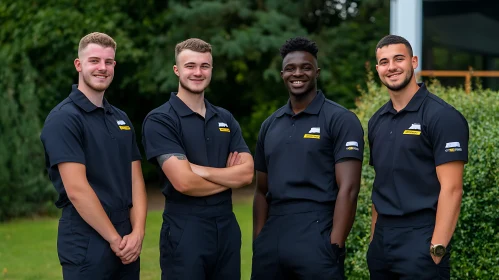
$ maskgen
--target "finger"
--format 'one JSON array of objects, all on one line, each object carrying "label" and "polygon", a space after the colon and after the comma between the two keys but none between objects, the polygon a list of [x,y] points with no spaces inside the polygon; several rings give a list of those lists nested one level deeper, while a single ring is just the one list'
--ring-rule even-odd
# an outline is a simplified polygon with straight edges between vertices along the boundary
[{"label": "finger", "polygon": [[122,250],[123,250],[123,247],[124,249],[128,241],[128,235],[127,235],[123,237],[119,245],[119,249]]},{"label": "finger", "polygon": [[238,155],[238,152],[233,152],[233,155],[231,159],[231,163],[230,166],[234,166],[236,159]]},{"label": "finger", "polygon": [[236,165],[238,165],[242,163],[242,159],[241,154],[238,154],[237,159]]},{"label": "finger", "polygon": [[232,159],[232,153],[230,153],[227,160],[226,165],[226,167],[230,167],[231,157]]}]

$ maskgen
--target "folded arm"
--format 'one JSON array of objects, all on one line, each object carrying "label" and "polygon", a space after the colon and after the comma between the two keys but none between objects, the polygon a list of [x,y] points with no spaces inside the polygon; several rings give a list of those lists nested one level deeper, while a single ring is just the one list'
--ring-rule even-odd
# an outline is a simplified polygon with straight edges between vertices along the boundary
[{"label": "folded arm", "polygon": [[157,159],[159,165],[166,176],[176,190],[186,195],[198,197],[207,196],[222,192],[228,189],[227,187],[206,180],[193,172],[186,156],[182,154],[173,153],[171,154],[166,154],[158,156]]},{"label": "folded arm", "polygon": [[241,153],[235,152],[229,156],[226,167],[222,168],[207,167],[193,164],[190,164],[193,172],[205,179],[214,183],[230,188],[239,188],[251,184],[253,179],[254,167],[254,163],[251,154],[245,152]]}]

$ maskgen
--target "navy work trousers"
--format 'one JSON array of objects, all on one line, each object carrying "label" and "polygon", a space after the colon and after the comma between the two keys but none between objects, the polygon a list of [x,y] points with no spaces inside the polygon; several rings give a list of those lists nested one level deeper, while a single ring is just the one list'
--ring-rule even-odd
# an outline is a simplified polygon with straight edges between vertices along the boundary
[{"label": "navy work trousers", "polygon": [[[67,280],[132,280],[139,279],[140,269],[140,259],[130,264],[124,265],[111,249],[109,243],[105,240],[89,225],[84,221],[72,205],[68,205],[63,210],[59,223],[57,244],[59,259],[62,266],[63,278]],[[129,215],[129,208],[118,211],[111,211],[107,213],[111,221],[120,235],[123,236],[129,234],[132,230]]]},{"label": "navy work trousers", "polygon": [[232,211],[232,205],[202,206],[167,203],[163,215],[163,222],[160,235],[160,264],[162,272],[162,280],[240,280],[240,266],[241,232],[235,216]]},{"label": "navy work trousers", "polygon": [[375,227],[373,239],[369,246],[367,257],[368,266],[370,273],[370,279],[375,280],[407,280],[412,279],[417,280],[450,279],[450,251],[451,245],[447,246],[447,252],[437,266],[433,260],[429,251],[434,228],[435,218],[435,211],[423,211],[405,216],[393,216],[379,215]]},{"label": "navy work trousers", "polygon": [[271,209],[267,220],[262,230],[253,242],[253,251],[252,280],[277,280],[281,279],[292,280],[340,279],[344,279],[344,270],[345,250],[329,243],[333,220],[333,210],[304,212],[298,213],[280,213]]}]

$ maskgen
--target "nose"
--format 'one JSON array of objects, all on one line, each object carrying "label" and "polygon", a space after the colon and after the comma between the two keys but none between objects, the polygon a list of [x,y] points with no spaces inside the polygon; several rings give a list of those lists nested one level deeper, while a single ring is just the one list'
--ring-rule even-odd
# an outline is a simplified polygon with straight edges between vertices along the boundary
[{"label": "nose", "polygon": [[298,67],[297,67],[293,73],[294,76],[301,76],[303,73],[302,69]]},{"label": "nose", "polygon": [[98,70],[102,71],[106,70],[106,63],[105,61],[101,61],[98,65]]},{"label": "nose", "polygon": [[394,61],[390,61],[389,64],[388,70],[391,72],[396,71],[397,69],[397,67]]}]

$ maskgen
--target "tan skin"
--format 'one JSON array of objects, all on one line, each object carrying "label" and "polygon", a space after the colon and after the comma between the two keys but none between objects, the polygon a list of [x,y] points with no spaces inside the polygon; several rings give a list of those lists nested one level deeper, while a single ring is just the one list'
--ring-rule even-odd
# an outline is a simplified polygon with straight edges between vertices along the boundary
[{"label": "tan skin", "polygon": [[[464,167],[464,162],[460,161],[453,161],[437,166],[436,169],[437,176],[441,186],[438,202],[435,227],[431,242],[433,244],[440,244],[447,246],[451,239],[455,229],[459,215],[463,189],[462,182]],[[394,87],[403,83],[404,79],[409,76],[410,71],[417,68],[418,64],[418,60],[416,56],[411,56],[407,48],[402,44],[394,44],[377,49],[376,55],[378,63],[376,66],[377,71],[382,82]],[[413,75],[408,85],[398,90],[388,90],[395,110],[399,111],[406,107],[419,88],[414,75]],[[373,204],[372,208],[371,241],[373,236],[378,214]],[[440,263],[441,258],[431,256],[436,264]]]},{"label": "tan skin", "polygon": [[[344,161],[335,164],[336,174],[336,178],[339,189],[335,207],[334,222],[330,238],[331,244],[337,244],[341,247],[344,247],[346,239],[352,227],[356,211],[357,199],[360,187],[361,163],[359,160],[352,159]],[[292,109],[295,114],[305,110],[315,97],[317,93],[317,89],[316,80],[319,76],[320,70],[317,65],[317,61],[313,55],[307,52],[301,51],[298,51],[287,54],[283,61],[283,69],[281,72],[281,76],[289,93]],[[253,238],[256,238],[261,231],[268,217],[268,204],[266,200],[266,194],[268,191],[268,177],[267,173],[256,171],[256,181],[257,185],[254,196],[253,211]]]},{"label": "tan skin", "polygon": [[[130,211],[130,218],[132,225],[132,232],[128,235],[121,237],[112,224],[104,210],[97,196],[88,182],[86,175],[86,166],[80,163],[68,162],[58,164],[59,171],[68,197],[80,216],[108,242],[112,250],[121,260],[123,264],[128,264],[137,260],[140,254],[145,231],[145,226],[147,202],[145,187],[140,161],[133,161],[132,166],[132,201],[134,205]],[[80,51],[78,58],[74,62],[75,69],[79,72],[79,79],[78,88],[95,106],[102,107],[104,93],[114,77],[114,68],[116,64],[114,48],[105,47],[95,44],[90,44]]]},{"label": "tan skin", "polygon": [[[177,191],[187,195],[199,197],[207,196],[219,193],[232,188],[238,188],[250,184],[253,178],[253,159],[250,153],[238,153],[237,151],[229,154],[225,168],[215,168],[202,166],[191,163],[187,160],[173,156],[162,163],[162,170]],[[183,50],[178,55],[176,59],[176,65],[173,66],[173,71],[179,78],[179,88],[177,96],[193,111],[204,117],[206,113],[206,108],[204,100],[204,91],[211,81],[212,71],[212,55],[208,52],[203,53],[190,50]]]}]

